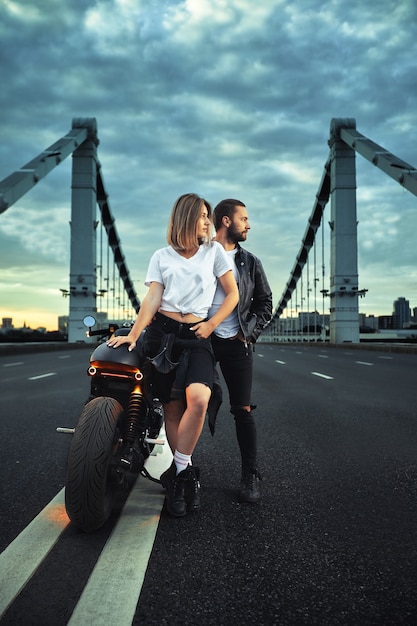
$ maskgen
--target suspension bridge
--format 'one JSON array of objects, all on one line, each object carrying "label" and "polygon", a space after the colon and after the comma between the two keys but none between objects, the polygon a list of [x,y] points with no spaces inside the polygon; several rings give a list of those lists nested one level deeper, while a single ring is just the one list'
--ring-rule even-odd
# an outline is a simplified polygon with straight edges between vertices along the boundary
[{"label": "suspension bridge", "polygon": [[[329,142],[329,153],[300,248],[271,322],[264,332],[265,336],[274,337],[294,333],[293,317],[288,318],[288,311],[298,311],[299,303],[307,299],[307,313],[302,314],[300,325],[312,330],[313,337],[323,330],[328,318],[330,343],[359,342],[359,300],[368,291],[359,285],[358,262],[356,182],[356,153],[362,156],[412,194],[417,195],[417,170],[407,163],[356,130],[356,121],[351,118],[331,119]],[[106,320],[120,316],[120,306],[123,313],[139,311],[140,305],[121,245],[98,157],[98,138],[96,118],[74,118],[69,132],[21,168],[0,182],[0,214],[7,210],[66,158],[72,154],[71,230],[69,288],[61,290],[69,303],[68,342],[86,341],[83,317],[97,312],[97,303],[106,296],[107,307]],[[317,243],[320,229],[323,238],[323,211],[330,200],[330,277],[326,286],[324,272],[325,260],[321,258],[322,276],[317,275]],[[319,286],[324,305],[321,315],[316,309],[310,313],[309,300],[312,291],[315,303]],[[103,249],[107,249],[107,272],[103,279]],[[329,314],[324,313],[327,300]],[[101,219],[97,221],[97,206]],[[103,232],[108,239],[103,244]],[[311,264],[313,277],[309,278]],[[97,238],[98,225],[101,233]]]}]

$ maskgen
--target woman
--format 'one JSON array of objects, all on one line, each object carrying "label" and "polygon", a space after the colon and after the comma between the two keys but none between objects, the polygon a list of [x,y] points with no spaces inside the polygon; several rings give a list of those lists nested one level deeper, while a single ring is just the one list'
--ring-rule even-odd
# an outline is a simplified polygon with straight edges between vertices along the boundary
[{"label": "woman", "polygon": [[[185,194],[176,201],[171,213],[167,236],[168,246],[156,251],[151,258],[145,283],[149,288],[140,308],[137,318],[129,334],[112,338],[107,344],[116,348],[123,343],[129,343],[129,350],[134,349],[139,336],[145,328],[144,352],[155,364],[154,385],[164,406],[165,425],[168,441],[174,456],[172,466],[161,475],[161,483],[165,486],[168,512],[175,517],[183,517],[188,510],[200,509],[199,469],[193,466],[191,457],[201,433],[214,381],[214,359],[210,338],[211,333],[233,310],[238,302],[238,291],[230,260],[220,244],[212,240],[212,209],[207,201],[195,194]],[[227,296],[218,311],[208,320],[207,315],[213,299],[218,278]]]}]

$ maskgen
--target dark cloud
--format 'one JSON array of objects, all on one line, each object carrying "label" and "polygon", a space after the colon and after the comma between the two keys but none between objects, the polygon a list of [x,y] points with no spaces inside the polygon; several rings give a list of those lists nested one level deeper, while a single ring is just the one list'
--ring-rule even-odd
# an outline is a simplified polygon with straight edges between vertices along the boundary
[{"label": "dark cloud", "polygon": [[[413,2],[384,0],[375,3],[311,0],[252,2],[248,0],[198,0],[160,0],[157,4],[142,0],[67,1],[43,0],[33,4],[18,0],[4,0],[0,28],[1,112],[0,178],[6,177],[70,130],[73,117],[96,117],[100,141],[98,156],[126,258],[141,297],[147,261],[155,248],[165,244],[167,216],[176,197],[189,190],[205,195],[214,204],[226,195],[240,198],[248,205],[252,226],[247,245],[263,259],[277,302],[285,285],[307,223],[328,154],[329,127],[332,118],[356,118],[358,130],[410,163],[417,163],[415,64],[417,46],[412,25],[416,23],[417,6]],[[401,267],[401,275],[415,278],[414,246],[411,234],[416,227],[415,199],[358,156],[358,202],[360,270],[370,289],[365,303],[370,312],[386,312],[400,283],[394,268]],[[19,250],[19,266],[56,259],[59,249],[68,251],[71,173],[70,157],[6,214],[0,215],[1,265],[6,271],[13,250]],[[417,306],[417,290],[409,281],[406,294]]]}]

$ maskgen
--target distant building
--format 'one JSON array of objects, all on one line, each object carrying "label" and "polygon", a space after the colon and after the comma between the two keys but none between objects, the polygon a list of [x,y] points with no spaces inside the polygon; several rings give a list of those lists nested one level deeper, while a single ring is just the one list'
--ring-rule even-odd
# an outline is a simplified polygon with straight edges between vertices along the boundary
[{"label": "distant building", "polygon": [[378,328],[381,330],[391,330],[394,328],[393,321],[393,316],[391,315],[383,315],[378,317]]},{"label": "distant building", "polygon": [[58,329],[62,334],[67,335],[68,333],[68,329],[69,317],[70,316],[67,315],[63,316],[59,316],[58,319]]},{"label": "distant building", "polygon": [[2,318],[2,329],[6,330],[7,329],[12,329],[13,327],[12,318]]},{"label": "distant building", "polygon": [[379,326],[378,319],[373,315],[366,316],[368,315],[361,313],[359,315],[359,323],[361,332],[367,332],[379,330],[378,329]]},{"label": "distant building", "polygon": [[298,318],[298,328],[304,332],[320,332],[322,324],[322,315],[316,311],[311,312],[300,312]]},{"label": "distant building", "polygon": [[410,303],[407,299],[403,297],[399,297],[393,304],[394,310],[393,309],[394,329],[403,329],[404,325],[409,323],[411,319],[410,307]]}]

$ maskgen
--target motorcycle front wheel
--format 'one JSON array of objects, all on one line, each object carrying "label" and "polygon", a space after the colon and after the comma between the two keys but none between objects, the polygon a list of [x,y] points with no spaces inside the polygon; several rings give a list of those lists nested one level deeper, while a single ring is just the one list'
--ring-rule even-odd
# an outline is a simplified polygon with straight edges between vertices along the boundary
[{"label": "motorcycle front wheel", "polygon": [[85,405],[75,429],[69,451],[65,492],[65,504],[67,513],[73,525],[86,532],[90,532],[102,526],[108,519],[112,509],[116,484],[111,472],[111,459],[116,450],[119,437],[119,430],[118,425],[124,412],[120,403],[111,397],[99,397],[93,399]]}]

